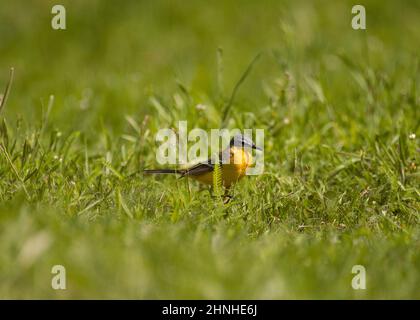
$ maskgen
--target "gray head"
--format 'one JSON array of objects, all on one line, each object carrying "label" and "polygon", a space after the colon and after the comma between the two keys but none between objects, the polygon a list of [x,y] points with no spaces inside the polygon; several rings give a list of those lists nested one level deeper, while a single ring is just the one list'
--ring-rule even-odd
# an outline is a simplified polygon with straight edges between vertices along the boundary
[{"label": "gray head", "polygon": [[262,148],[256,146],[251,139],[246,136],[242,135],[243,134],[238,134],[233,137],[230,142],[230,147],[235,146],[235,147],[246,148],[250,148],[262,151]]}]

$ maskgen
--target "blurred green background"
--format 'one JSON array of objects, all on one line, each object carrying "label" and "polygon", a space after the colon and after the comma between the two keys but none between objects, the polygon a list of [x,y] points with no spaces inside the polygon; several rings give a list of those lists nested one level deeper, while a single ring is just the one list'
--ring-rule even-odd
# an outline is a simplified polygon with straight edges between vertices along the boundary
[{"label": "blurred green background", "polygon": [[[367,30],[352,30],[352,1],[131,1],[60,1],[66,7],[67,29],[63,31],[51,29],[51,8],[56,2],[15,0],[0,3],[0,89],[7,85],[10,67],[15,67],[15,78],[6,107],[0,115],[1,124],[0,191],[0,298],[408,298],[419,298],[420,277],[419,184],[419,81],[420,3],[416,1],[365,1]],[[154,134],[161,128],[176,127],[179,120],[188,120],[190,127],[219,128],[222,110],[251,60],[262,53],[238,91],[232,107],[229,128],[265,128],[265,175],[246,179],[236,188],[234,201],[225,207],[195,184],[169,177],[147,178],[140,175],[143,167],[156,167]],[[351,288],[351,267],[362,263],[368,271],[367,290],[356,291]],[[51,289],[52,265],[63,264],[67,272],[67,290],[58,291]]]},{"label": "blurred green background", "polygon": [[[197,2],[161,1],[124,1],[120,6],[111,1],[62,1],[67,10],[67,31],[58,31],[51,28],[53,1],[14,1],[1,5],[1,81],[6,84],[9,66],[15,66],[16,74],[13,95],[15,102],[6,115],[11,117],[17,114],[33,117],[39,114],[41,100],[54,93],[57,100],[53,111],[56,121],[64,122],[73,128],[89,129],[102,118],[110,127],[121,129],[125,113],[147,114],[151,108],[147,101],[153,93],[169,99],[177,87],[177,80],[199,95],[215,97],[217,88],[216,50],[220,47],[224,52],[223,90],[228,94],[252,58],[261,51],[267,53],[242,88],[238,102],[246,111],[261,106],[268,100],[261,85],[276,79],[286,71],[315,77],[329,88],[331,102],[339,104],[351,97],[349,73],[334,55],[344,54],[354,65],[362,61],[373,68],[404,73],[415,71],[412,64],[416,63],[419,39],[418,2],[366,2],[368,30],[356,32],[350,28],[352,2],[314,1],[221,1],[208,5]],[[321,73],[327,69],[328,75]]]}]

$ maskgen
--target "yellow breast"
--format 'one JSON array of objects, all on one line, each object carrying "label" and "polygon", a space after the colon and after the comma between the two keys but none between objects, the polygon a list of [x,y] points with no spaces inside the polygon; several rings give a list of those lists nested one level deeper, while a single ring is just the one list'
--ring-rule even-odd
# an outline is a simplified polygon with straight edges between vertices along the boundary
[{"label": "yellow breast", "polygon": [[[243,177],[246,173],[246,169],[250,166],[252,162],[252,155],[242,148],[232,147],[229,153],[229,163],[222,164],[222,179],[224,187],[229,188],[232,184],[236,182]],[[213,172],[209,172],[198,176],[194,176],[195,179],[203,183],[213,185]]]}]

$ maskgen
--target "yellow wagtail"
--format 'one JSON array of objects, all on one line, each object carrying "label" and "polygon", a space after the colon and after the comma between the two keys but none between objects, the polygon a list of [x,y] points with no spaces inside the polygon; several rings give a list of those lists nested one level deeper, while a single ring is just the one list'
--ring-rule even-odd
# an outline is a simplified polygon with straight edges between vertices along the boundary
[{"label": "yellow wagtail", "polygon": [[[228,190],[231,186],[233,184],[246,175],[246,169],[252,165],[252,154],[247,150],[251,149],[262,150],[261,148],[256,146],[251,139],[242,135],[237,135],[232,138],[229,145],[226,149],[219,153],[219,161],[221,169],[221,178],[223,186]],[[185,169],[162,169],[144,170],[144,173],[149,174],[179,174],[183,177],[191,177],[202,183],[212,185],[213,183],[213,173],[215,165],[210,157],[208,160],[197,164]],[[228,159],[227,163],[223,163],[221,159]]]}]

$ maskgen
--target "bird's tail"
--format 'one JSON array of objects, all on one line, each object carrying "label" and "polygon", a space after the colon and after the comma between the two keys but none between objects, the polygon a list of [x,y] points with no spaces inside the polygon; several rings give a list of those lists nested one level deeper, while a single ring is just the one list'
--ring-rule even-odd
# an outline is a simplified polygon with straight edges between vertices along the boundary
[{"label": "bird's tail", "polygon": [[143,172],[146,174],[183,174],[185,170],[169,169],[152,169],[150,170],[144,170]]}]

